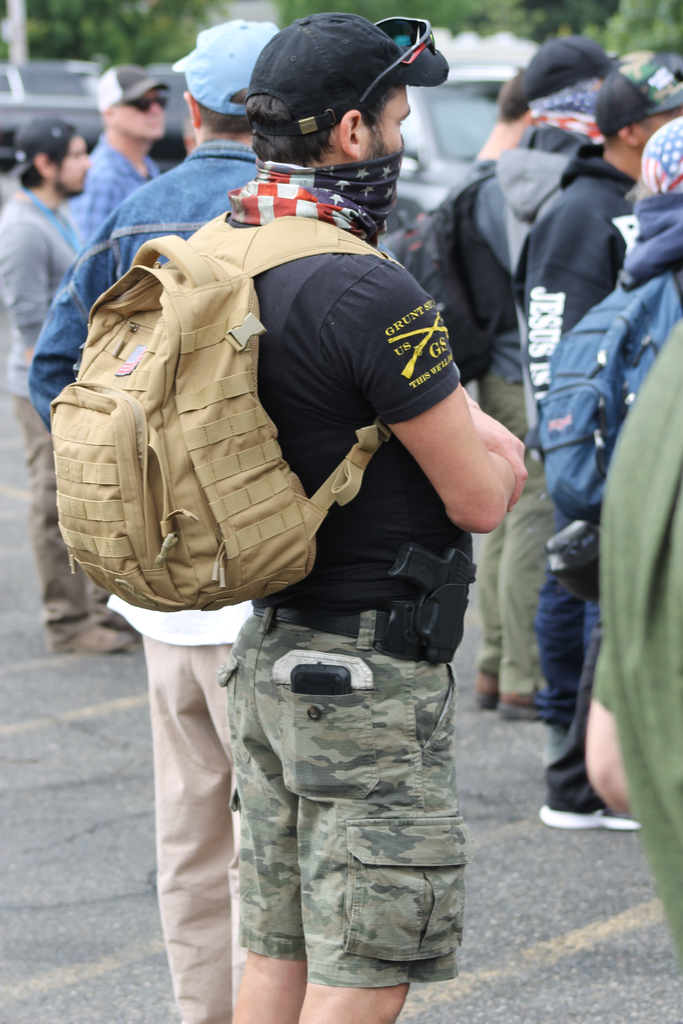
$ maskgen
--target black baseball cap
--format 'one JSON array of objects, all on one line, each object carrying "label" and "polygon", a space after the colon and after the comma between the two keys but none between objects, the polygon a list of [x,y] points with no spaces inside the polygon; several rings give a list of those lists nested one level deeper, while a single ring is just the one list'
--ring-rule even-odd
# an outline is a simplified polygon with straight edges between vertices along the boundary
[{"label": "black baseball cap", "polygon": [[[442,54],[425,48],[411,63],[399,64],[386,75],[381,74],[402,56],[404,50],[380,28],[359,15],[339,13],[321,13],[299,19],[276,35],[261,51],[252,74],[247,97],[265,94],[280,99],[291,110],[293,121],[282,124],[270,125],[252,124],[253,129],[266,134],[305,134],[331,126],[340,120],[347,111],[355,109],[363,110],[377,101],[391,86],[406,85],[433,87],[442,84],[448,76],[448,63]],[[380,80],[368,94],[364,95],[380,75]]]},{"label": "black baseball cap", "polygon": [[62,120],[55,118],[39,118],[29,124],[21,127],[16,131],[13,144],[16,163],[11,172],[14,175],[21,175],[32,166],[34,157],[39,153],[44,153],[50,156],[67,148],[69,140],[77,134],[76,129]]},{"label": "black baseball cap", "polygon": [[605,136],[616,134],[621,128],[655,114],[669,111],[683,105],[683,71],[670,54],[646,52],[635,54],[621,62],[619,68],[606,78],[597,96],[595,114],[598,127]]},{"label": "black baseball cap", "polygon": [[549,40],[541,45],[524,72],[523,86],[527,100],[530,104],[535,100],[546,97],[578,82],[593,78],[604,78],[615,68],[615,62],[609,57],[598,43],[582,36],[573,35]]}]

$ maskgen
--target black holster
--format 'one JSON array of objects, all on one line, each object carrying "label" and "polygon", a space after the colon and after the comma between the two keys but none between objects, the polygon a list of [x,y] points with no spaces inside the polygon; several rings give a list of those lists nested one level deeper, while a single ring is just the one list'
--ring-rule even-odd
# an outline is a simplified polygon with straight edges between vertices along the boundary
[{"label": "black holster", "polygon": [[376,649],[393,656],[411,660],[425,660],[431,663],[449,663],[463,638],[465,612],[467,607],[469,583],[473,580],[473,567],[469,558],[459,549],[448,548],[439,556],[417,544],[411,542],[403,545],[389,575],[406,579],[422,592],[414,601],[392,602],[389,621],[383,641],[375,643]]}]

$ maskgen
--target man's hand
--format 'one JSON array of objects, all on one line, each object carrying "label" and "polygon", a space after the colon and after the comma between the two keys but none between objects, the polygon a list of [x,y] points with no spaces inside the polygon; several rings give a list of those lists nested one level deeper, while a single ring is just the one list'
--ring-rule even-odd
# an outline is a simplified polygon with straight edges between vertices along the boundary
[{"label": "man's hand", "polygon": [[491,452],[500,455],[510,464],[515,476],[515,487],[508,508],[508,512],[512,509],[521,496],[528,474],[524,464],[525,445],[503,425],[482,411],[478,404],[465,392],[466,397],[477,433],[487,449]]}]

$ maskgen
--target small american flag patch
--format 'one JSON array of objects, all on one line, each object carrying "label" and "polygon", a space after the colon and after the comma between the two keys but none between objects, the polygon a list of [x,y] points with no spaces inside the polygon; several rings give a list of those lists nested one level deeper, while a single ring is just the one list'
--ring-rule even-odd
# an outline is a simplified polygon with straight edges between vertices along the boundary
[{"label": "small american flag patch", "polygon": [[146,350],[146,345],[141,346],[137,346],[128,360],[115,372],[115,376],[123,376],[130,375],[140,362]]}]

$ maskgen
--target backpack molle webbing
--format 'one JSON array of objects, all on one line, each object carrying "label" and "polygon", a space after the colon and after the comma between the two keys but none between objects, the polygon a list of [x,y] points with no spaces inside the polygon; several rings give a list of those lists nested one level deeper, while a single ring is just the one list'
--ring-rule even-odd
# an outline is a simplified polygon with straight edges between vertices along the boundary
[{"label": "backpack molle webbing", "polygon": [[[93,309],[79,377],[52,402],[52,426],[58,487],[59,524],[74,568],[77,561],[94,581],[134,605],[162,610],[213,609],[273,594],[308,575],[315,559],[315,535],[332,503],[345,504],[357,495],[367,463],[391,431],[378,421],[357,431],[357,443],[310,500],[282,456],[275,427],[260,403],[257,391],[258,339],[263,332],[253,278],[268,269],[305,256],[334,252],[388,257],[340,228],[311,219],[283,218],[257,229],[234,229],[221,216],[203,227],[187,242],[173,235],[144,243],[128,272],[99,299]],[[161,254],[172,262],[162,267],[156,261]]]}]

